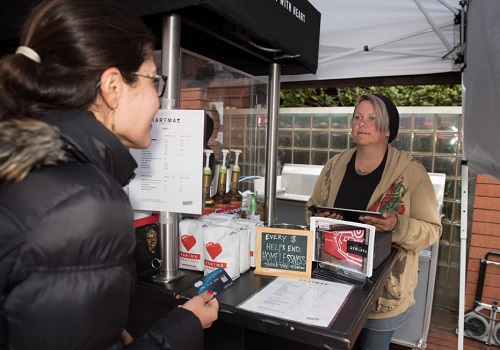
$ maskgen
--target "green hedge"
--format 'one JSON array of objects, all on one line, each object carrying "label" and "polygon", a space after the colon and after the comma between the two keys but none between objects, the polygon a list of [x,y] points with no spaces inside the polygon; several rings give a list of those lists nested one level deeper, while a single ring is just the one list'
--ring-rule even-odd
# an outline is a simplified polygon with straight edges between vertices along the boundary
[{"label": "green hedge", "polygon": [[382,94],[388,97],[398,106],[462,106],[462,90],[461,85],[419,85],[417,86],[379,86],[365,87],[328,89],[320,88],[293,89],[281,90],[280,95],[280,100],[281,107],[312,107],[353,106],[356,99],[360,94],[369,92]]}]

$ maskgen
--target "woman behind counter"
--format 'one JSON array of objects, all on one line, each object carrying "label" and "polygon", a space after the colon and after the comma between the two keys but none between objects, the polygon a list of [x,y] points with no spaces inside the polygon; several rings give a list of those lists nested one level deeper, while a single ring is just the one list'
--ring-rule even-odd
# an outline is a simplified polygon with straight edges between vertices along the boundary
[{"label": "woman behind counter", "polygon": [[146,26],[132,13],[112,0],[45,0],[34,9],[23,28],[21,43],[15,54],[5,56],[0,64],[0,347],[12,349],[121,349],[126,343],[130,349],[201,349],[203,345],[203,328],[208,328],[217,317],[219,303],[207,291],[172,311],[133,342],[125,330],[127,315],[135,284],[133,214],[128,198],[122,188],[130,179],[137,165],[128,151],[128,147],[143,148],[149,147],[151,121],[159,106],[157,69],[152,58],[153,38]]},{"label": "woman behind counter", "polygon": [[[399,114],[396,107],[387,97],[376,94],[365,94],[358,97],[355,107],[352,124],[352,137],[357,146],[333,157],[325,165],[315,185],[313,193],[306,206],[317,205],[383,212],[383,218],[360,216],[359,221],[375,226],[377,231],[393,231],[392,242],[398,249],[398,257],[380,297],[376,301],[374,306],[353,348],[365,350],[388,350],[393,333],[408,317],[412,307],[415,303],[414,294],[418,279],[418,255],[420,251],[427,248],[439,239],[442,230],[432,183],[424,167],[407,152],[398,150],[389,145],[397,135],[399,127]],[[318,215],[342,219],[339,215],[323,213]],[[309,225],[310,212],[306,212],[306,220]]]}]

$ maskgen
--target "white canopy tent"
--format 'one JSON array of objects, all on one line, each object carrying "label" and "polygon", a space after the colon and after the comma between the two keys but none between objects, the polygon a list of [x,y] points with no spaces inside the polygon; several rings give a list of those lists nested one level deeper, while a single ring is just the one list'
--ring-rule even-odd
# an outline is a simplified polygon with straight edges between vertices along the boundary
[{"label": "white canopy tent", "polygon": [[454,22],[459,21],[460,7],[457,0],[310,0],[311,4],[321,13],[321,25],[317,74],[282,76],[282,82],[295,81],[315,81],[364,77],[427,74],[461,70],[461,65],[454,63],[460,54],[460,26]]},{"label": "white canopy tent", "polygon": [[[500,0],[308,0],[321,14],[321,22],[317,74],[281,75],[281,82],[321,83],[328,80],[423,75],[452,72],[459,72],[465,67],[463,77],[465,99],[463,112],[464,128],[463,152],[465,161],[473,171],[500,179],[500,162],[499,143],[494,122],[500,107],[500,20]],[[13,9],[28,8],[35,0],[20,0],[10,3],[2,1],[0,39],[16,48],[17,42],[12,40],[12,33],[18,33],[11,25],[20,23],[20,17]],[[461,293],[465,291],[465,258],[467,215],[466,211],[467,165],[462,172],[462,191],[465,196],[462,200],[462,232]],[[152,6],[167,6],[165,1],[144,0],[136,4],[144,10],[146,2]],[[286,11],[290,4],[297,5],[303,0],[275,0]],[[255,11],[260,14],[247,22],[249,26],[257,25],[256,19],[268,14]],[[459,348],[463,347],[463,322],[459,327]],[[460,320],[463,321],[464,295],[460,294]],[[314,24],[314,14],[300,18],[308,24]],[[185,0],[190,3],[220,3],[221,1]],[[288,29],[288,34],[298,43],[305,43]],[[273,24],[289,29],[286,23],[277,19]],[[466,16],[466,35],[461,30]],[[466,4],[466,15],[462,15],[462,6]],[[460,45],[464,38],[466,46]],[[4,52],[13,52],[11,47]],[[260,57],[268,58],[261,52]],[[287,68],[287,60],[282,63]],[[288,69],[292,66],[288,60]],[[273,19],[266,19],[269,24]]]},{"label": "white canopy tent", "polygon": [[309,86],[328,86],[324,82],[330,80],[378,77],[405,76],[463,71],[463,155],[462,178],[461,255],[460,295],[458,337],[458,349],[463,349],[467,228],[467,214],[468,170],[500,179],[500,140],[494,126],[500,106],[500,28],[500,0],[308,0],[321,12],[321,20],[318,73],[282,77],[282,82],[302,82]]}]

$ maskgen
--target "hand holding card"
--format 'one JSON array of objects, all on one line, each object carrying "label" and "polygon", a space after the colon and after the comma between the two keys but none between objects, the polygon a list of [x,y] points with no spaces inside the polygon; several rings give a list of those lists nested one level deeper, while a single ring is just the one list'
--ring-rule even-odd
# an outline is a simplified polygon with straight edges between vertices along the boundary
[{"label": "hand holding card", "polygon": [[201,324],[204,329],[210,327],[213,322],[218,318],[219,304],[217,299],[213,298],[213,295],[207,292],[195,296],[183,304],[178,306],[179,308],[183,308],[192,312],[199,319]]},{"label": "hand holding card", "polygon": [[225,270],[224,268],[220,267],[209,274],[203,277],[203,279],[196,282],[194,286],[197,290],[198,294],[201,294],[206,291],[213,291],[213,297],[221,293],[230,287],[234,282]]}]

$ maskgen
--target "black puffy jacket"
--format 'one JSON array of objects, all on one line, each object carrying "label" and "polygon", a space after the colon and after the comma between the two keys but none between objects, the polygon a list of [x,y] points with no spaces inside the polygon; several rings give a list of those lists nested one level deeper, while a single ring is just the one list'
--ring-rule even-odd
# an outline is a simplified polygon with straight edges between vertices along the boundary
[{"label": "black puffy jacket", "polygon": [[[10,349],[122,349],[120,335],[126,324],[128,309],[135,283],[133,259],[135,244],[132,210],[127,196],[122,188],[132,176],[137,164],[117,137],[107,130],[90,112],[70,111],[51,114],[40,118],[44,123],[34,126],[17,126],[0,121],[0,292],[0,321],[3,340]],[[184,309],[175,309],[128,347],[144,349],[194,349],[202,347],[203,331],[198,317]],[[10,174],[22,174],[25,169],[29,174],[21,181],[6,181]],[[45,124],[56,126],[60,131],[60,136],[49,127]]]}]

